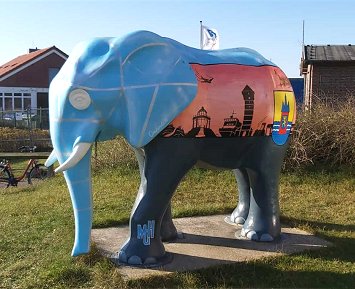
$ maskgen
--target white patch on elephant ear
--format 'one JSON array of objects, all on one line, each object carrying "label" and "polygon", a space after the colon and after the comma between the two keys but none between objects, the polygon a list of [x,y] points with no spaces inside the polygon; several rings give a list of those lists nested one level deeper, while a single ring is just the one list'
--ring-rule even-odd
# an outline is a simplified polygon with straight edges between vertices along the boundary
[{"label": "white patch on elephant ear", "polygon": [[76,89],[72,91],[69,96],[69,100],[72,106],[77,109],[80,110],[84,110],[89,107],[89,106],[91,103],[91,98],[88,92],[82,89]]}]

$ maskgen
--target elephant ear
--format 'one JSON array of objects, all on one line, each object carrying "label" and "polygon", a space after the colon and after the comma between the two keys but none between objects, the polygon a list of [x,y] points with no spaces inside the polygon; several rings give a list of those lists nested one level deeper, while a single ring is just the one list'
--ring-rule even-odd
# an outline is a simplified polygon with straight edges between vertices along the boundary
[{"label": "elephant ear", "polygon": [[125,55],[121,65],[123,74],[121,81],[124,89],[124,94],[127,107],[127,117],[124,130],[125,137],[130,144],[135,147],[141,147],[147,144],[155,137],[177,116],[189,105],[196,95],[197,91],[197,83],[195,75],[187,59],[183,56],[188,51],[184,51],[185,47],[177,47],[176,44],[160,37],[158,43],[155,38],[153,43],[146,42]]}]

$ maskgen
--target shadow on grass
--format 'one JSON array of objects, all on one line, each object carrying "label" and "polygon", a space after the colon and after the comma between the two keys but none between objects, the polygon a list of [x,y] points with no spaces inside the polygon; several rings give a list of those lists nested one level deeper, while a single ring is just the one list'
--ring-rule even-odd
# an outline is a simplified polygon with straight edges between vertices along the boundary
[{"label": "shadow on grass", "polygon": [[[315,251],[309,254],[315,257],[320,257],[327,260],[339,260],[347,262],[355,262],[355,241],[354,234],[350,232],[355,232],[355,225],[350,224],[348,225],[336,224],[321,222],[314,221],[302,220],[292,218],[288,218],[282,217],[282,223],[287,224],[291,226],[298,227],[303,225],[305,226],[309,226],[315,231],[315,235],[320,238],[327,240],[333,243],[334,247],[327,248],[320,251]],[[349,237],[342,237],[334,236],[329,232],[334,231],[338,235],[342,232],[349,233]]]},{"label": "shadow on grass", "polygon": [[[67,288],[77,288],[89,282],[91,278],[90,274],[90,270],[87,268],[80,267],[76,268],[67,268],[63,267],[62,269],[58,271],[53,273],[52,280],[53,284],[59,284],[63,285]],[[45,287],[45,284],[43,284],[43,287]]]},{"label": "shadow on grass", "polygon": [[315,229],[319,228],[323,230],[327,230],[328,231],[333,230],[341,232],[342,231],[355,231],[355,225],[351,224],[347,225],[339,224],[335,224],[322,222],[305,220],[292,218],[290,217],[286,217],[282,216],[281,218],[281,222],[288,225],[293,226],[308,225]]},{"label": "shadow on grass", "polygon": [[96,222],[94,222],[93,227],[93,229],[100,229],[104,228],[115,227],[119,226],[126,225],[129,223],[129,218],[124,218],[122,219],[117,220],[109,219],[105,220]]},{"label": "shadow on grass", "polygon": [[136,280],[132,280],[128,282],[129,287],[134,288],[188,288],[206,288],[207,283],[209,288],[236,288],[240,287],[245,288],[335,288],[352,288],[355,283],[355,273],[336,273],[327,271],[313,270],[304,271],[300,270],[284,270],[276,268],[278,260],[274,260],[270,263],[253,262],[219,266],[190,273],[178,273],[164,277],[158,276],[145,279]]}]

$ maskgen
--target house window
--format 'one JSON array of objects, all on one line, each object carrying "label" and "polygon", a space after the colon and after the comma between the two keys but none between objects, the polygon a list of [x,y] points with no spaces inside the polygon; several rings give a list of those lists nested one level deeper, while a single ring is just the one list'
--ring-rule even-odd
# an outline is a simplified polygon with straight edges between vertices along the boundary
[{"label": "house window", "polygon": [[[4,106],[4,110],[11,110],[13,109],[12,104],[12,98],[8,97],[5,97]],[[6,96],[6,93],[5,94]]]},{"label": "house window", "polygon": [[49,107],[48,94],[49,93],[37,93],[37,107],[40,108],[47,108]]},{"label": "house window", "polygon": [[30,109],[32,105],[31,104],[31,98],[23,98],[23,108],[24,110],[29,109]]},{"label": "house window", "polygon": [[14,99],[14,110],[22,110],[22,98],[16,97]]}]

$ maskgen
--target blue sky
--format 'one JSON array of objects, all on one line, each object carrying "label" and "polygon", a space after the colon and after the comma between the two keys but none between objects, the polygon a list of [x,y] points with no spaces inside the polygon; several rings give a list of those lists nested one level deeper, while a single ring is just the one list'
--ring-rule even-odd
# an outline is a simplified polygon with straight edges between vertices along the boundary
[{"label": "blue sky", "polygon": [[305,20],[305,44],[355,44],[355,1],[351,0],[224,0],[218,1],[176,0],[124,0],[120,1],[94,0],[89,1],[79,0],[46,0],[10,1],[0,0],[1,21],[0,28],[0,65],[19,55],[26,53],[30,47],[46,48],[54,45],[69,54],[77,42],[95,37],[106,36],[120,36],[136,30],[149,30],[164,36],[169,37],[193,47],[199,48],[200,20],[207,26],[217,29],[220,35],[220,48],[248,47],[256,50],[282,68],[289,77],[298,77],[302,43],[302,21]]}]

